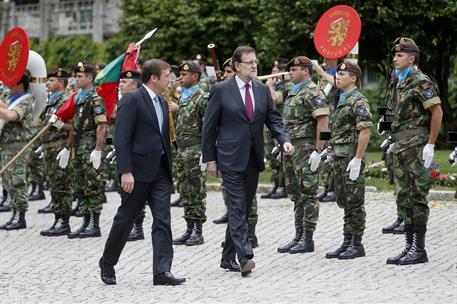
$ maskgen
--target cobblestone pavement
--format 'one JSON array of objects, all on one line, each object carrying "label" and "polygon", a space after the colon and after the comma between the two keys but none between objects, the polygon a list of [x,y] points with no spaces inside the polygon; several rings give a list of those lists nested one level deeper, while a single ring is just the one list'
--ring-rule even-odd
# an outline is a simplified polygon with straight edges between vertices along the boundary
[{"label": "cobblestone pavement", "polygon": [[[118,281],[117,286],[106,286],[100,281],[98,263],[115,211],[121,200],[117,194],[110,192],[101,217],[102,238],[69,240],[65,237],[47,238],[39,235],[39,231],[51,225],[54,216],[37,214],[37,209],[45,205],[47,201],[31,202],[27,217],[28,229],[10,232],[0,231],[0,303],[190,303],[252,303],[257,302],[288,303],[457,303],[457,276],[456,263],[457,241],[457,204],[453,202],[430,202],[431,210],[426,246],[430,262],[422,265],[404,266],[385,265],[386,258],[401,251],[404,241],[401,235],[381,235],[381,227],[395,219],[394,198],[391,193],[366,193],[367,225],[364,240],[367,257],[346,261],[324,259],[324,253],[340,245],[342,238],[342,211],[333,203],[322,204],[319,221],[315,235],[315,252],[295,255],[277,253],[275,249],[293,236],[293,217],[292,204],[288,199],[278,200],[259,200],[259,221],[257,229],[260,245],[255,251],[256,268],[251,276],[242,279],[239,274],[226,272],[219,268],[221,245],[226,225],[214,225],[211,220],[223,214],[224,208],[220,192],[210,192],[207,201],[208,222],[204,224],[205,245],[194,247],[174,246],[175,254],[172,272],[187,279],[186,285],[174,287],[152,285],[151,236],[147,235],[145,240],[128,243],[116,268]],[[172,208],[172,228],[175,236],[180,235],[185,229],[181,208]],[[10,214],[0,213],[0,224],[8,220]],[[71,223],[74,228],[79,226],[81,218],[72,218]],[[148,213],[144,227],[150,227],[151,219]]]}]

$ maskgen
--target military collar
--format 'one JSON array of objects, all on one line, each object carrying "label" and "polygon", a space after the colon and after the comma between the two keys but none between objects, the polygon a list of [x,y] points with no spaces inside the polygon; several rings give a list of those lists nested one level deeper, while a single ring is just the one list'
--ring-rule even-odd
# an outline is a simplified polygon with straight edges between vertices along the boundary
[{"label": "military collar", "polygon": [[294,84],[290,90],[290,95],[296,95],[305,87],[311,82],[311,80],[310,78],[298,83]]},{"label": "military collar", "polygon": [[347,99],[357,90],[357,87],[355,85],[352,89],[346,92],[343,91],[340,95],[339,97],[339,101],[337,106],[343,105],[345,104]]}]

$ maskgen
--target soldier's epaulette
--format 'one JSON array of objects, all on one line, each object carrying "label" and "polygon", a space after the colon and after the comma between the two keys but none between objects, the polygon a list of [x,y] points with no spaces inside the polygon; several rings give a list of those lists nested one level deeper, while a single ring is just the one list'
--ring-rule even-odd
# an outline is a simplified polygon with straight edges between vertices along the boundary
[{"label": "soldier's epaulette", "polygon": [[359,98],[356,102],[357,106],[364,106],[365,104],[365,98]]}]

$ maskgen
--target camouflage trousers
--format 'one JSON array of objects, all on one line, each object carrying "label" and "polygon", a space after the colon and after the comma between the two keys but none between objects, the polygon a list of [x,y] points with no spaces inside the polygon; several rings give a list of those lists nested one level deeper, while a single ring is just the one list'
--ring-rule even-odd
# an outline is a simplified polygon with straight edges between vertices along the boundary
[{"label": "camouflage trousers", "polygon": [[265,145],[264,147],[265,157],[267,160],[268,164],[271,169],[271,183],[279,187],[285,187],[285,174],[282,163],[281,159],[277,159],[270,154],[272,150],[276,144],[276,140],[271,136],[271,132],[266,128],[264,130]]},{"label": "camouflage trousers", "polygon": [[[258,213],[257,211],[258,205],[256,197],[255,196],[252,202],[251,207],[251,208],[248,214],[248,218],[247,219],[248,225],[256,225],[258,221]],[[221,190],[225,206],[226,206],[226,210],[228,211],[228,195],[226,190],[223,184],[223,182],[221,182]]]},{"label": "camouflage trousers", "polygon": [[58,153],[66,146],[62,144],[57,146],[44,149],[44,161],[48,175],[47,174],[50,192],[53,204],[53,211],[56,216],[63,217],[69,216],[71,210],[73,198],[71,183],[71,168],[68,167],[64,169],[60,168],[56,159]]},{"label": "camouflage trousers", "polygon": [[320,168],[319,168],[324,188],[329,191],[332,192],[334,191],[334,179],[332,169],[332,164],[333,160],[329,160],[325,159],[327,160],[323,160],[320,164]]},{"label": "camouflage trousers", "polygon": [[305,230],[314,231],[318,220],[319,212],[319,203],[317,199],[319,169],[312,173],[308,164],[309,158],[313,151],[314,150],[299,144],[295,146],[295,151],[293,155],[284,157],[284,170],[287,176],[287,193],[294,204],[295,222],[298,223],[302,223]]},{"label": "camouflage trousers", "polygon": [[416,146],[395,154],[394,155],[393,163],[395,175],[395,181],[397,192],[397,207],[404,220],[405,224],[420,225],[426,225],[428,221],[429,213],[428,203],[426,198],[431,187],[432,179],[430,173],[424,166],[422,160],[422,146]]},{"label": "camouflage trousers", "polygon": [[176,161],[176,175],[181,201],[184,207],[184,217],[186,221],[191,220],[200,223],[204,223],[206,220],[206,204],[205,200],[207,191],[206,188],[206,173],[202,172],[200,168],[199,161],[201,153],[201,144],[178,149]]},{"label": "camouflage trousers", "polygon": [[40,144],[35,144],[32,148],[30,152],[27,171],[28,175],[28,181],[35,184],[39,185],[43,185],[46,180],[46,172],[45,165],[43,159],[40,159],[39,156],[34,151],[39,148]]},{"label": "camouflage trousers", "polygon": [[104,193],[102,176],[101,172],[102,166],[97,170],[95,169],[90,161],[90,155],[94,148],[94,144],[81,144],[72,162],[74,185],[76,191],[81,192],[78,194],[82,195],[81,212],[83,214],[90,212],[100,214],[102,209],[102,204]]},{"label": "camouflage trousers", "polygon": [[[28,207],[28,196],[27,192],[28,188],[26,175],[28,159],[30,154],[26,151],[11,167],[4,172],[2,176],[4,189],[7,191],[11,199],[10,206],[20,211],[27,211]],[[18,144],[17,149],[11,147],[7,148],[2,146],[0,150],[0,161],[2,167],[17,154],[21,147]]]},{"label": "camouflage trousers", "polygon": [[357,180],[353,181],[349,179],[349,173],[346,169],[350,161],[350,158],[342,157],[334,157],[333,162],[333,168],[335,191],[336,198],[338,206],[344,210],[344,225],[343,230],[344,234],[355,235],[364,235],[366,212],[364,206],[365,187],[364,168],[364,163],[362,163],[360,174]]}]

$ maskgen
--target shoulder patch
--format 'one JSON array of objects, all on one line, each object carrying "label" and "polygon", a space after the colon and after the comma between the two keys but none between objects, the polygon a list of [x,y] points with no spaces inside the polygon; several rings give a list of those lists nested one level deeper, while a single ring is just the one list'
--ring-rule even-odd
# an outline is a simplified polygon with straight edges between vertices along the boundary
[{"label": "shoulder patch", "polygon": [[100,106],[96,106],[94,110],[95,114],[99,115],[100,114],[104,111],[103,110]]},{"label": "shoulder patch", "polygon": [[366,116],[367,114],[368,113],[366,108],[361,106],[362,107],[358,107],[356,111],[358,115],[362,116]]},{"label": "shoulder patch", "polygon": [[319,107],[323,106],[325,104],[324,101],[324,100],[322,96],[317,96],[314,100],[315,105]]},{"label": "shoulder patch", "polygon": [[430,99],[431,98],[435,95],[434,94],[432,89],[427,89],[424,94],[425,96],[426,97]]}]

